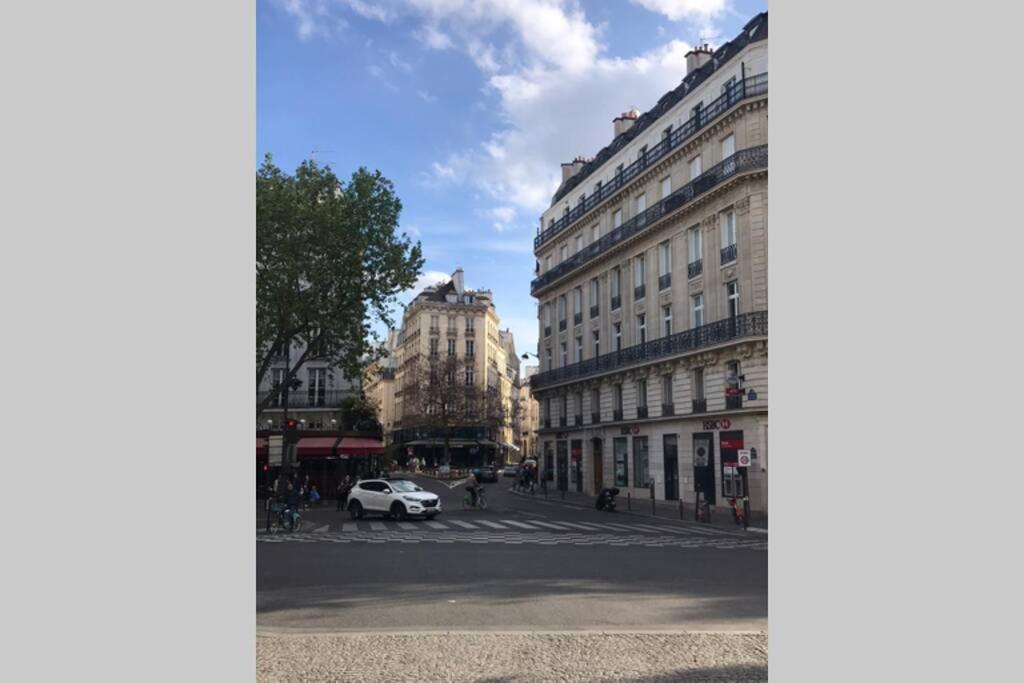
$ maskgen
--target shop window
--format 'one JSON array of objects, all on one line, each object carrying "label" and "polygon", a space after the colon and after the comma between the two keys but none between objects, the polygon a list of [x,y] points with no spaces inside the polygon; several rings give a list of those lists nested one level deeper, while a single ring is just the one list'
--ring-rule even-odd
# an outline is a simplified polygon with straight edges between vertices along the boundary
[{"label": "shop window", "polygon": [[615,486],[628,487],[628,447],[627,438],[614,438],[613,443]]}]

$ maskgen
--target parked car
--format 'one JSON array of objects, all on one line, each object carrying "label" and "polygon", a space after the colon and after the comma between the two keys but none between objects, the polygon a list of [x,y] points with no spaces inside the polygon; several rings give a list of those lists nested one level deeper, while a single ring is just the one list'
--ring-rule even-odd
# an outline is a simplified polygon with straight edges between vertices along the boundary
[{"label": "parked car", "polygon": [[492,466],[485,466],[480,468],[477,473],[477,477],[480,482],[497,482],[498,479],[496,467]]},{"label": "parked car", "polygon": [[412,481],[401,479],[372,479],[358,482],[349,494],[348,507],[352,519],[360,519],[368,513],[378,513],[398,519],[407,519],[413,516],[421,516],[431,520],[442,512],[441,500],[437,495],[426,491]]},{"label": "parked car", "polygon": [[502,475],[505,477],[516,477],[518,470],[518,466],[514,465],[506,465],[502,470]]}]

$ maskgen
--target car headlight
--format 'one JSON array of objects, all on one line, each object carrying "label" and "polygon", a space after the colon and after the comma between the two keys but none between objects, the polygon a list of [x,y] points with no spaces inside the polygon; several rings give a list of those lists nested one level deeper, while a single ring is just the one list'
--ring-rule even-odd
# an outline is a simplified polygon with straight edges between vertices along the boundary
[{"label": "car headlight", "polygon": [[403,496],[404,500],[416,503],[420,503],[420,500],[416,498],[407,496]]}]

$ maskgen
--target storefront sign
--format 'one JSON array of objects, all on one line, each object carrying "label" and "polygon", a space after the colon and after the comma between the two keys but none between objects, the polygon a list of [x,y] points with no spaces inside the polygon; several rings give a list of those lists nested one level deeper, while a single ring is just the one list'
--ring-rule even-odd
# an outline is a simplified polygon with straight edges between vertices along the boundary
[{"label": "storefront sign", "polygon": [[694,441],[694,467],[706,467],[709,465],[708,458],[709,460],[710,441],[699,439]]},{"label": "storefront sign", "polygon": [[720,444],[722,449],[743,449],[743,443],[742,439],[726,439],[722,438]]},{"label": "storefront sign", "polygon": [[707,420],[703,421],[703,430],[728,430],[731,426],[731,420],[727,419],[715,420]]},{"label": "storefront sign", "polygon": [[751,401],[755,401],[758,397],[756,391],[752,390],[751,388],[748,392],[747,396],[747,400]]},{"label": "storefront sign", "polygon": [[740,449],[737,454],[737,467],[749,467],[751,462],[751,450]]}]

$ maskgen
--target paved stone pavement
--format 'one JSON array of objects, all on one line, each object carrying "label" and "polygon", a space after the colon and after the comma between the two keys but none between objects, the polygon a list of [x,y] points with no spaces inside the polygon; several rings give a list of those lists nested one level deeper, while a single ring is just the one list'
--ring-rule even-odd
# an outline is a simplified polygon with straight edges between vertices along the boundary
[{"label": "paved stone pavement", "polygon": [[767,633],[631,632],[562,632],[486,632],[360,633],[337,635],[284,635],[264,634],[257,638],[257,676],[259,681],[387,681],[505,683],[532,681],[588,682],[723,681],[767,681]]}]

